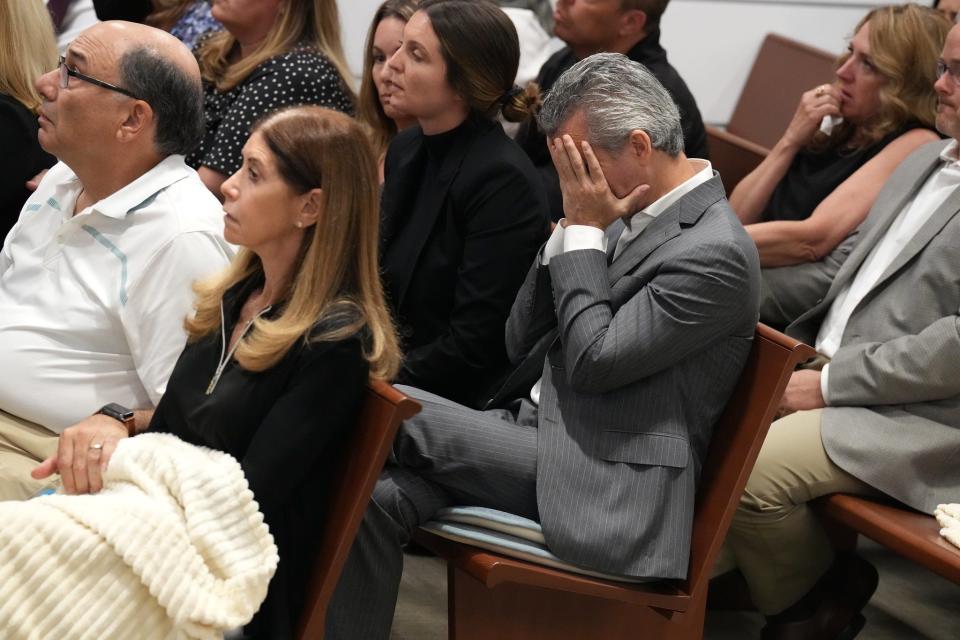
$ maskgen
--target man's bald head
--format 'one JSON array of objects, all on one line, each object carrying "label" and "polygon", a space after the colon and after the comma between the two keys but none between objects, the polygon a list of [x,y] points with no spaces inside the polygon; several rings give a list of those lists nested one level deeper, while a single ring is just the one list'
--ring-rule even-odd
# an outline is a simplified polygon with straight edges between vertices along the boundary
[{"label": "man's bald head", "polygon": [[141,24],[118,21],[100,22],[86,30],[69,46],[69,51],[78,57],[87,58],[106,75],[103,79],[115,82],[138,98],[148,103],[153,112],[156,150],[164,157],[173,154],[186,154],[198,144],[204,132],[202,84],[198,64],[189,49],[175,37],[164,31]]}]

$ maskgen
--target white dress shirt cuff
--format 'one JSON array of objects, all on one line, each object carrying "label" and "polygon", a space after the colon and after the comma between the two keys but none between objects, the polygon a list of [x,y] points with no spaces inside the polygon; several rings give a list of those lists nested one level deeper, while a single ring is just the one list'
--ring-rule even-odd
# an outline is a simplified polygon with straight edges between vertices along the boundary
[{"label": "white dress shirt cuff", "polygon": [[828,392],[828,388],[829,370],[830,364],[826,364],[821,371],[821,377],[820,381],[821,391],[825,404],[828,405],[830,404]]},{"label": "white dress shirt cuff", "polygon": [[565,231],[561,221],[555,227],[551,235],[541,251],[540,258],[540,264],[544,266],[548,265],[551,258],[563,252]]},{"label": "white dress shirt cuff", "polygon": [[604,231],[596,227],[584,225],[568,225],[565,229],[563,240],[563,253],[571,251],[589,249],[593,249],[606,252],[606,237]]}]

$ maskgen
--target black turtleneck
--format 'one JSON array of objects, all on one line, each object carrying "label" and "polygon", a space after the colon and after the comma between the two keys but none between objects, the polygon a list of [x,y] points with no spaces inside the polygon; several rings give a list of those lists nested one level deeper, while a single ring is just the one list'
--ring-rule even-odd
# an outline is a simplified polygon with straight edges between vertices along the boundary
[{"label": "black turtleneck", "polygon": [[[385,240],[389,245],[391,255],[406,255],[415,250],[419,235],[434,213],[425,206],[429,199],[429,192],[435,188],[440,171],[444,161],[455,146],[466,141],[472,120],[468,118],[452,129],[435,135],[422,135],[423,148],[421,177],[418,189],[412,192],[415,197],[399,210],[399,216],[394,219],[390,231],[384,230]],[[399,297],[394,294],[393,299]]]}]

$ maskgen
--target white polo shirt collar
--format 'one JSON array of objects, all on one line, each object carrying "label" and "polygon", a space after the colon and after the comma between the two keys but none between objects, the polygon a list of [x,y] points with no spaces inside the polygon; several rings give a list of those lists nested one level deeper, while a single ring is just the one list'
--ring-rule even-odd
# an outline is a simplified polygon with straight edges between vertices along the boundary
[{"label": "white polo shirt collar", "polygon": [[[150,203],[160,191],[189,176],[189,169],[184,163],[184,155],[173,155],[167,157],[129,184],[105,198],[94,203],[84,210],[75,213],[94,212],[118,220]],[[64,182],[57,191],[57,196],[62,196],[62,203],[75,202],[82,187],[79,179],[73,171],[67,167],[68,173]],[[64,212],[68,217],[72,214],[69,207]]]}]

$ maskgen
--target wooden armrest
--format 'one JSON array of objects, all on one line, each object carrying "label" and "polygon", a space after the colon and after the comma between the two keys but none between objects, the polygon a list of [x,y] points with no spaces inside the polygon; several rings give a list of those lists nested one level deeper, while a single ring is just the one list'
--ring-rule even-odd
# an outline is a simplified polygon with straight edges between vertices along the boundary
[{"label": "wooden armrest", "polygon": [[882,503],[845,494],[835,494],[821,500],[818,505],[819,512],[828,520],[850,528],[907,558],[956,583],[960,583],[960,550],[949,543],[939,535],[940,526],[934,517],[900,506]]},{"label": "wooden armrest", "polygon": [[731,146],[743,152],[760,158],[761,160],[769,154],[770,149],[762,145],[743,137],[713,126],[707,126],[706,129],[711,143],[723,144]]},{"label": "wooden armrest", "polygon": [[720,174],[728,194],[730,194],[739,182],[759,165],[768,154],[769,150],[762,146],[744,138],[716,128],[706,126],[711,161],[714,167]]}]

